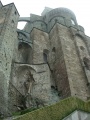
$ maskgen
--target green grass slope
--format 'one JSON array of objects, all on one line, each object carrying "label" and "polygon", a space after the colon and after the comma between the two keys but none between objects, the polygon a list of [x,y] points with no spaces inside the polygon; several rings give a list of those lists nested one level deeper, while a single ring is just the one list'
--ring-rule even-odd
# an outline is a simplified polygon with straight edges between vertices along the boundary
[{"label": "green grass slope", "polygon": [[69,98],[62,100],[59,102],[55,104],[50,106],[44,107],[40,109],[30,112],[20,116],[21,117],[19,117],[14,120],[61,120],[65,117],[69,115],[71,113],[76,110],[81,110],[86,112],[90,112],[90,101],[86,102],[85,102],[78,98],[71,97]]}]

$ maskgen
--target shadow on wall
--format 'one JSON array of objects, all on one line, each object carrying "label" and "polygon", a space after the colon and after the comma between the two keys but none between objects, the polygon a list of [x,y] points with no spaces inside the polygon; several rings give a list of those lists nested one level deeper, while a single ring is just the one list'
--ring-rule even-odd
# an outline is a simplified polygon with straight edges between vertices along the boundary
[{"label": "shadow on wall", "polygon": [[46,49],[44,49],[43,52],[43,59],[46,64],[48,61],[48,57],[49,51]]},{"label": "shadow on wall", "polygon": [[23,63],[28,64],[32,63],[32,49],[27,43],[21,42],[20,42],[18,47],[19,57],[19,62]]}]

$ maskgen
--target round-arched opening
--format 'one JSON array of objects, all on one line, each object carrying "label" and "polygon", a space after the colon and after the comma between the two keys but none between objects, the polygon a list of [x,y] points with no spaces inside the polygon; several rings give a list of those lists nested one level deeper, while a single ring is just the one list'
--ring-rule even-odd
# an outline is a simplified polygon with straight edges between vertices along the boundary
[{"label": "round-arched opening", "polygon": [[43,58],[45,63],[47,63],[47,54],[45,53],[43,53]]},{"label": "round-arched opening", "polygon": [[53,46],[52,52],[56,52],[56,48],[54,47]]},{"label": "round-arched opening", "polygon": [[71,20],[71,24],[74,25],[75,25],[75,22],[72,18]]},{"label": "round-arched opening", "polygon": [[82,46],[80,46],[80,48],[83,52],[85,48]]},{"label": "round-arched opening", "polygon": [[45,63],[49,62],[48,61],[48,55],[49,51],[46,49],[44,49],[43,52],[43,58]]},{"label": "round-arched opening", "polygon": [[31,46],[26,43],[22,42],[20,42],[18,46],[19,56],[19,60],[22,64],[23,63],[27,64],[32,63],[32,50]]},{"label": "round-arched opening", "polygon": [[21,30],[24,29],[25,26],[27,22],[23,21],[19,21],[18,24],[17,28]]},{"label": "round-arched opening", "polygon": [[83,61],[85,66],[87,70],[90,70],[90,62],[89,58],[85,57],[84,56]]}]

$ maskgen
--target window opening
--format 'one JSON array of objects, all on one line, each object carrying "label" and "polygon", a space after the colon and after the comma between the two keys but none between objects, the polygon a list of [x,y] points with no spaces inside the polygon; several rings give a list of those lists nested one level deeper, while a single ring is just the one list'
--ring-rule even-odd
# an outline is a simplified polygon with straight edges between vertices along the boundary
[{"label": "window opening", "polygon": [[15,16],[17,14],[16,10],[15,12]]},{"label": "window opening", "polygon": [[55,23],[59,22],[57,21],[59,20],[55,19]]},{"label": "window opening", "polygon": [[88,58],[84,57],[83,60],[84,64],[88,71],[89,69],[90,71],[90,60]]},{"label": "window opening", "polygon": [[12,23],[14,23],[14,20],[12,20]]},{"label": "window opening", "polygon": [[54,48],[53,46],[52,52],[56,52],[55,46]]},{"label": "window opening", "polygon": [[71,18],[71,22],[74,26],[75,24],[74,20],[72,20]]},{"label": "window opening", "polygon": [[82,50],[86,49],[82,46],[80,46],[80,49]]},{"label": "window opening", "polygon": [[45,53],[43,53],[44,62],[47,63],[47,54]]}]

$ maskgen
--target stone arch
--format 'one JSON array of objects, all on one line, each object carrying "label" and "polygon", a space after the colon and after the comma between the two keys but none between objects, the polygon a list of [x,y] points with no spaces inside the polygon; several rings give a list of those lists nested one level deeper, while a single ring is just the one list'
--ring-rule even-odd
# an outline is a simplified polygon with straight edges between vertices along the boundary
[{"label": "stone arch", "polygon": [[23,30],[25,27],[27,23],[26,21],[18,21],[17,29]]},{"label": "stone arch", "polygon": [[30,45],[28,43],[24,42],[19,42],[18,49],[19,57],[19,61],[22,63],[28,64],[32,63],[32,49]]},{"label": "stone arch", "polygon": [[[18,21],[18,24],[22,22],[26,23],[25,24],[23,27],[29,22],[30,22],[30,17],[20,17]],[[23,28],[22,27],[22,29],[23,29]]]},{"label": "stone arch", "polygon": [[18,35],[20,33],[24,35],[27,39],[30,39],[30,34],[25,31],[18,29],[17,30]]},{"label": "stone arch", "polygon": [[60,18],[62,18],[64,22],[64,17],[62,16],[57,15],[59,16],[55,16],[51,18],[49,22],[51,22],[53,19],[55,22],[56,18],[58,22]]},{"label": "stone arch", "polygon": [[26,35],[24,31],[18,29],[17,32],[18,33],[20,33],[23,34],[27,39],[28,37],[27,33]]},{"label": "stone arch", "polygon": [[61,23],[59,24],[65,25],[65,20],[63,19],[66,19],[61,16],[55,16],[51,19],[50,20],[48,23],[48,30],[49,32],[56,23]]},{"label": "stone arch", "polygon": [[30,22],[30,17],[20,17],[18,21],[20,22],[21,21]]},{"label": "stone arch", "polygon": [[19,42],[23,42],[29,44],[32,48],[32,42],[30,38],[30,34],[22,30],[17,29],[19,30],[17,30],[18,36],[18,38]]},{"label": "stone arch", "polygon": [[36,20],[30,23],[33,24],[33,27],[40,29],[44,31],[47,31],[47,26],[45,22],[40,20]]},{"label": "stone arch", "polygon": [[46,27],[47,25],[44,21],[40,20],[34,20],[36,21],[32,21],[31,23],[38,22],[44,23]]}]

